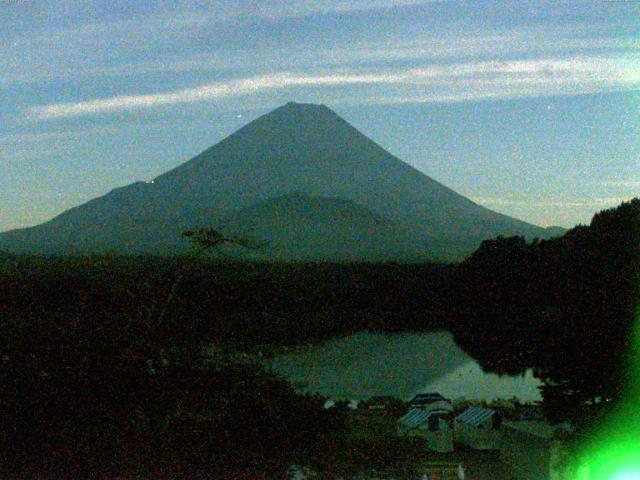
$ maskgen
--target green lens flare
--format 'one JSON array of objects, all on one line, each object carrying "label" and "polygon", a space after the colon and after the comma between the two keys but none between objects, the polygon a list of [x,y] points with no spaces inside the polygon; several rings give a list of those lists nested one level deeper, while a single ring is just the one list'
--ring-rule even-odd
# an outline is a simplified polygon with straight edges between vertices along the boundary
[{"label": "green lens flare", "polygon": [[629,360],[629,366],[626,391],[621,403],[610,416],[607,422],[584,447],[580,456],[575,480],[640,480],[640,307],[636,311],[635,328]]},{"label": "green lens flare", "polygon": [[640,480],[640,473],[636,471],[635,472],[623,471],[613,477],[612,480]]}]

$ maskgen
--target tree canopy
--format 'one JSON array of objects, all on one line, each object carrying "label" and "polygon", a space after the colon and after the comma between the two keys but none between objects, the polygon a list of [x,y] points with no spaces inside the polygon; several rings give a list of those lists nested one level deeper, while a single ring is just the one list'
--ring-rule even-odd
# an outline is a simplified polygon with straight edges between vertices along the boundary
[{"label": "tree canopy", "polygon": [[639,298],[640,262],[640,199],[635,199],[619,206],[596,214],[589,226],[578,226],[561,237],[528,243],[521,237],[503,238],[485,241],[477,251],[456,269],[456,298],[453,302],[454,317],[451,325],[457,341],[487,369],[501,373],[519,373],[530,367],[544,382],[543,393],[549,416],[557,419],[574,417],[600,401],[619,399],[628,371],[627,363],[636,304]]}]

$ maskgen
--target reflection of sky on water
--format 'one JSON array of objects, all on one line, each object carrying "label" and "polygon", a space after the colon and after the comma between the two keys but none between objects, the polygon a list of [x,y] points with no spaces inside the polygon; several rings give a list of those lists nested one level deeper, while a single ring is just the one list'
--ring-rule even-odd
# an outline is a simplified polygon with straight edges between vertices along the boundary
[{"label": "reflection of sky on water", "polygon": [[410,398],[416,391],[435,390],[450,398],[464,397],[490,400],[497,397],[506,398],[516,396],[522,400],[539,400],[538,383],[529,372],[525,377],[502,377],[484,373],[478,365],[456,345],[450,332],[437,332],[425,334],[413,334],[381,335],[363,332],[352,336],[305,348],[295,353],[277,356],[271,364],[276,371],[296,384],[304,384],[309,391],[340,398],[366,398],[373,395],[390,395],[402,398]]}]

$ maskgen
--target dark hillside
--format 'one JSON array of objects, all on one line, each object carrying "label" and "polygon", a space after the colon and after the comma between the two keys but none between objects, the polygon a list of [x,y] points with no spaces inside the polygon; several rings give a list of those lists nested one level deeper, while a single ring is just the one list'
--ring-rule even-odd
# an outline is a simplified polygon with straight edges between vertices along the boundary
[{"label": "dark hillside", "polygon": [[487,369],[501,373],[516,373],[532,367],[545,382],[544,396],[551,415],[569,417],[602,399],[619,400],[633,367],[628,364],[636,309],[640,302],[640,198],[619,206],[596,214],[588,226],[578,226],[559,238],[528,243],[522,237],[502,238],[484,242],[474,254],[457,268],[454,282],[457,286],[451,325],[457,342]]},{"label": "dark hillside", "polygon": [[34,314],[56,317],[60,319],[81,318],[98,326],[103,322],[120,323],[160,314],[177,278],[184,273],[165,314],[178,329],[188,330],[215,341],[225,340],[245,347],[267,343],[291,345],[335,337],[367,328],[393,330],[421,328],[426,324],[434,328],[444,326],[446,287],[451,266],[435,264],[415,265],[380,264],[328,264],[212,263],[205,260],[194,264],[184,258],[124,257],[22,257],[12,264],[0,283],[0,296],[3,300],[2,316],[12,322]]},{"label": "dark hillside", "polygon": [[266,264],[197,262],[189,258],[97,257],[17,257],[0,276],[0,409],[0,477],[13,479],[40,478],[118,478],[284,478],[284,471],[292,464],[308,465],[320,471],[335,472],[337,468],[372,469],[370,450],[389,452],[375,460],[408,468],[407,443],[391,437],[361,444],[352,442],[341,411],[321,409],[325,399],[298,394],[291,385],[263,368],[258,359],[285,347],[327,339],[364,329],[406,329],[442,326],[444,305],[440,301],[451,268],[445,265],[343,264]]}]

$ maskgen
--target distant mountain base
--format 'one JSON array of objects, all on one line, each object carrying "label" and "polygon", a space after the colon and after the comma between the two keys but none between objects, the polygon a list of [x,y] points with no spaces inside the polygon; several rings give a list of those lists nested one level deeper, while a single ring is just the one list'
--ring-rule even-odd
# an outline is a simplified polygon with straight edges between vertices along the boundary
[{"label": "distant mountain base", "polygon": [[393,260],[424,261],[434,257],[428,237],[424,233],[415,231],[393,222],[352,201],[335,198],[312,197],[304,194],[291,194],[265,201],[235,213],[220,224],[219,228],[229,236],[249,239],[261,246],[253,252],[236,252],[246,256],[250,255],[258,259],[282,261],[387,261]]}]

